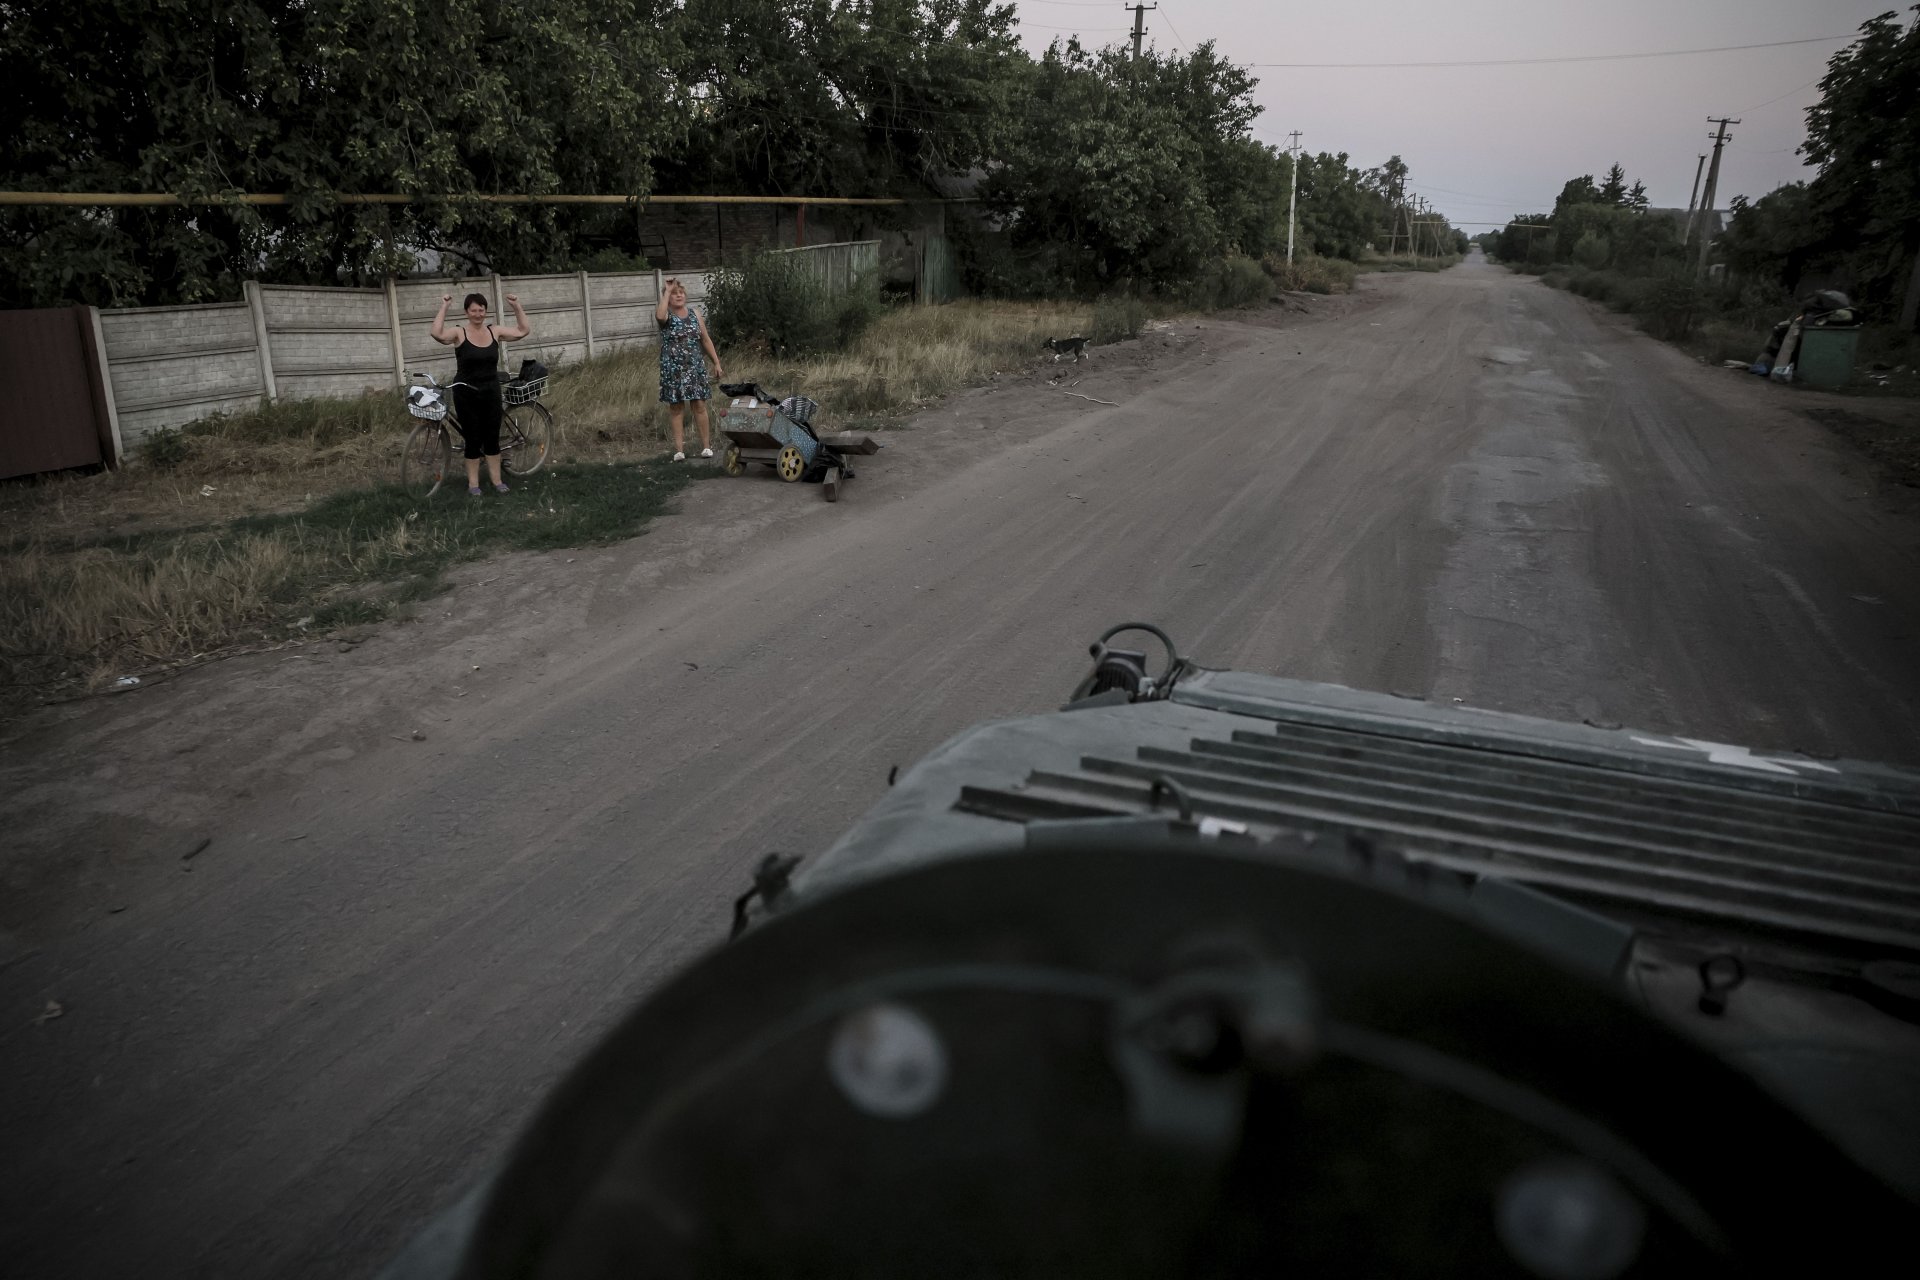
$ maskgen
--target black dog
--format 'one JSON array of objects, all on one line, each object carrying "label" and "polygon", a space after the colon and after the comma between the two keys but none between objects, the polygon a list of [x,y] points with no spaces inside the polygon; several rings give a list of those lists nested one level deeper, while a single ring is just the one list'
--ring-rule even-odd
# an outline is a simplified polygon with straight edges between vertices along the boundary
[{"label": "black dog", "polygon": [[1081,335],[1073,337],[1048,339],[1043,345],[1045,349],[1053,351],[1055,363],[1064,355],[1071,355],[1077,363],[1087,358],[1086,348],[1089,340]]}]

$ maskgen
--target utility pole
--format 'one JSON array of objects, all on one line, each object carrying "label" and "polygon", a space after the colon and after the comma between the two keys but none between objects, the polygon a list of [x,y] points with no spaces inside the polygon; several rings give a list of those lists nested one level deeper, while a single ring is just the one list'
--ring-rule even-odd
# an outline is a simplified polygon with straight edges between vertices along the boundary
[{"label": "utility pole", "polygon": [[1143,24],[1145,11],[1157,10],[1157,5],[1136,4],[1121,6],[1132,10],[1134,14],[1134,26],[1132,34],[1133,56],[1136,61],[1140,58],[1144,28]]},{"label": "utility pole", "polygon": [[1295,130],[1290,133],[1291,142],[1290,149],[1292,160],[1290,167],[1291,181],[1289,207],[1289,227],[1287,247],[1287,263],[1292,264],[1294,256],[1295,224],[1295,213],[1297,198],[1297,172],[1301,131]]},{"label": "utility pole", "polygon": [[1683,248],[1690,243],[1695,211],[1697,204],[1702,173],[1707,156],[1702,152],[1698,158],[1693,188],[1690,198],[1683,237]]},{"label": "utility pole", "polygon": [[1728,118],[1708,118],[1708,122],[1718,124],[1713,149],[1700,209],[1702,238],[1696,268],[1696,281],[1705,277],[1712,238],[1709,221],[1716,196],[1722,148],[1728,140],[1727,125],[1740,124],[1740,120]]}]

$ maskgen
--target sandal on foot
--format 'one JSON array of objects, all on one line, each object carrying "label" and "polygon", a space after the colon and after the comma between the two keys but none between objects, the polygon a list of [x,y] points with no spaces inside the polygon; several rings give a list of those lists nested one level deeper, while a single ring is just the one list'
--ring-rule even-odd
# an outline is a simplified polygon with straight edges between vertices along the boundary
[{"label": "sandal on foot", "polygon": [[493,487],[497,493],[504,494],[510,491],[510,486],[503,482],[495,482]]},{"label": "sandal on foot", "polygon": [[714,457],[713,450],[709,447],[702,449],[699,457],[703,459],[710,459]]},{"label": "sandal on foot", "polygon": [[683,451],[676,451],[673,455],[671,461],[676,462],[681,462],[685,460],[686,456]]},{"label": "sandal on foot", "polygon": [[468,490],[469,496],[478,497],[482,495],[482,489],[477,485],[469,485]]}]

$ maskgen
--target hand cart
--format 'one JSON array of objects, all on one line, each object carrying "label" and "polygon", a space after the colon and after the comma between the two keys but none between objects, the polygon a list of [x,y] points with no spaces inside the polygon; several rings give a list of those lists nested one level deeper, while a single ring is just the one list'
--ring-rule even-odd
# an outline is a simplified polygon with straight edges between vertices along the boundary
[{"label": "hand cart", "polygon": [[722,458],[725,474],[739,476],[751,461],[771,466],[783,481],[821,483],[826,501],[836,502],[843,482],[856,476],[848,457],[874,455],[883,446],[870,437],[850,432],[820,435],[809,425],[819,406],[813,400],[800,396],[778,398],[762,389],[756,382],[722,383],[719,388],[731,401],[718,426],[731,443]]}]

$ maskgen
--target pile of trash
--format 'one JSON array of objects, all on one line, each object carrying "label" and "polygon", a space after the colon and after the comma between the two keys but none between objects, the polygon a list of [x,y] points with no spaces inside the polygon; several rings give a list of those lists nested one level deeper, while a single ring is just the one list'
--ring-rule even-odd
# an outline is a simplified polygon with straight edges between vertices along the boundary
[{"label": "pile of trash", "polygon": [[1795,361],[1803,332],[1807,328],[1855,327],[1858,323],[1848,295],[1836,290],[1820,290],[1803,299],[1798,313],[1774,326],[1767,346],[1758,358],[1746,367],[1748,372],[1782,382],[1793,382]]}]

